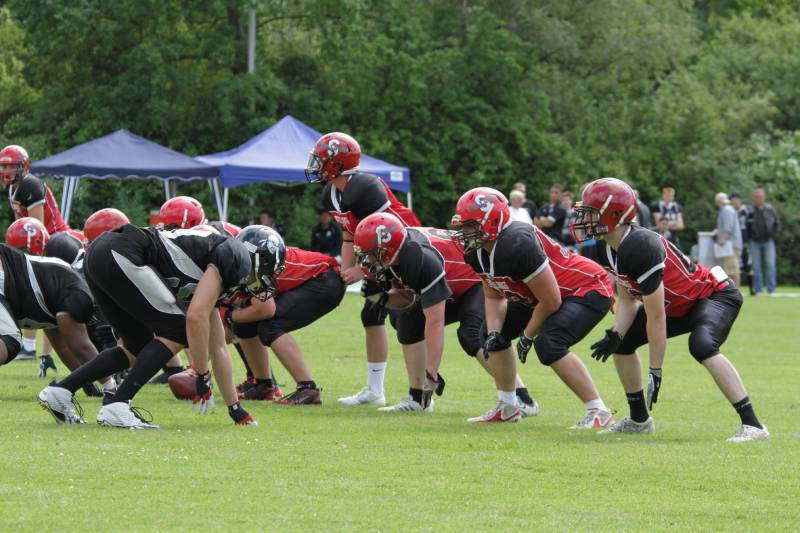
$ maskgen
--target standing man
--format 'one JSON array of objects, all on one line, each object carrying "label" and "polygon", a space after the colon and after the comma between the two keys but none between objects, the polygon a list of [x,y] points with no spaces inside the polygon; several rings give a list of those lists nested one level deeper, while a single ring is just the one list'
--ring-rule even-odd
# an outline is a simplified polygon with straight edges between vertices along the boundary
[{"label": "standing man", "polygon": [[650,208],[641,200],[639,190],[634,188],[634,192],[637,200],[637,223],[641,226],[646,228],[650,228],[652,226],[652,222]]},{"label": "standing man", "polygon": [[[323,135],[315,144],[310,154],[306,174],[309,183],[324,183],[322,203],[343,230],[341,277],[347,286],[365,278],[361,268],[356,262],[353,241],[353,236],[359,222],[373,213],[384,212],[396,215],[405,226],[421,226],[420,221],[410,209],[398,201],[385,182],[375,175],[360,172],[359,167],[361,151],[359,144],[353,137],[343,133],[334,132]],[[387,311],[365,299],[360,318],[365,329],[368,366],[367,385],[353,396],[340,398],[338,402],[348,405],[372,404],[385,406],[384,383],[385,370],[388,358],[388,337],[385,325]],[[362,293],[367,298],[383,293],[382,288],[377,282],[367,279],[362,286]]]},{"label": "standing man", "polygon": [[753,264],[754,282],[754,291],[756,295],[761,293],[763,281],[763,270],[762,259],[766,265],[766,282],[768,294],[773,294],[776,287],[776,253],[774,240],[780,229],[780,220],[777,212],[773,206],[765,201],[765,191],[761,188],[757,188],[753,194],[754,205],[752,207],[752,222],[750,228],[750,252]]},{"label": "standing man", "polygon": [[749,251],[749,227],[751,223],[752,212],[749,206],[743,204],[741,193],[737,191],[733,191],[730,196],[731,204],[737,213],[742,237],[742,252],[740,266],[740,271],[743,275],[744,281],[749,288],[751,295],[754,295],[752,268],[752,263]]},{"label": "standing man", "polygon": [[560,242],[563,227],[566,216],[566,212],[561,204],[562,186],[555,183],[550,189],[550,199],[549,203],[541,208],[537,217],[533,219],[534,224],[544,232],[547,236]]},{"label": "standing man", "polygon": [[[684,229],[684,222],[682,216],[682,207],[675,199],[675,189],[672,187],[662,187],[662,200],[653,204],[651,209],[654,220],[654,224],[659,227],[659,231],[663,233],[668,230],[672,236],[671,239],[680,250],[680,242],[678,233]],[[663,219],[667,220],[665,224],[658,224]]]},{"label": "standing man", "polygon": [[312,230],[311,236],[310,247],[311,251],[322,253],[334,257],[341,255],[342,241],[342,232],[338,225],[334,222],[329,212],[323,208],[318,211],[319,218],[318,223]]},{"label": "standing man", "polygon": [[739,266],[742,250],[742,240],[739,222],[739,217],[725,193],[720,192],[715,197],[715,205],[719,210],[715,235],[714,255],[717,263],[733,281],[736,287],[740,287],[740,270]]},{"label": "standing man", "polygon": [[483,280],[486,336],[483,353],[489,364],[497,386],[499,402],[484,415],[469,419],[470,422],[513,422],[520,418],[519,409],[514,399],[514,379],[516,375],[516,362],[511,347],[512,340],[518,337],[516,352],[520,362],[525,363],[529,352],[533,348],[541,364],[550,367],[585,406],[585,414],[571,429],[588,429],[605,427],[613,421],[613,416],[602,400],[586,367],[570,347],[585,337],[603,318],[611,307],[613,297],[610,283],[604,270],[594,262],[562,248],[556,240],[548,237],[540,230],[528,224],[510,221],[507,199],[498,191],[484,186],[467,191],[458,201],[451,225],[459,230],[459,238],[464,244],[466,261]]},{"label": "standing man", "polygon": [[526,187],[524,183],[520,182],[517,182],[513,185],[512,190],[520,191],[523,195],[524,199],[522,206],[527,210],[529,215],[532,221],[536,217],[538,212],[536,204],[531,200],[527,198],[526,193]]},{"label": "standing man", "polygon": [[[15,218],[30,217],[37,219],[44,225],[50,235],[70,229],[61,216],[59,208],[52,191],[43,181],[29,173],[30,159],[27,152],[22,146],[10,145],[0,151],[0,180],[8,189],[10,203],[15,214]],[[36,331],[26,329],[23,333],[23,345],[18,360],[36,359]],[[47,337],[43,341],[43,351],[42,358],[49,358],[50,346]]]},{"label": "standing man", "polygon": [[[636,214],[635,196],[629,185],[615,178],[603,178],[592,182],[583,191],[581,204],[576,207],[579,217],[572,229],[577,242],[589,237],[597,239],[599,259],[616,280],[619,296],[613,327],[607,330],[604,338],[592,345],[594,358],[604,361],[612,354],[617,372],[626,393],[631,415],[610,426],[601,433],[655,433],[655,424],[648,412],[658,400],[667,338],[689,333],[689,353],[705,367],[741,419],[741,426],[729,441],[740,442],[769,439],[769,431],[758,420],[739,374],[731,363],[719,350],[726,339],[741,307],[742,295],[720,267],[708,269],[691,261],[674,245],[658,234],[631,223]],[[650,368],[647,398],[643,390],[641,364],[635,349],[645,344],[649,345]]]}]

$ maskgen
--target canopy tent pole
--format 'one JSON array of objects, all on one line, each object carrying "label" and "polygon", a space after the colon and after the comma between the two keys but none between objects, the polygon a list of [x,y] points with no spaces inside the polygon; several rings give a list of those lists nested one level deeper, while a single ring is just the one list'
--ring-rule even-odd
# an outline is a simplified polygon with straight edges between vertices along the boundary
[{"label": "canopy tent pole", "polygon": [[61,207],[62,218],[68,223],[69,214],[69,210],[67,205],[67,201],[69,196],[68,191],[71,178],[68,177],[64,179],[62,194]]},{"label": "canopy tent pole", "polygon": [[410,187],[409,190],[407,193],[407,206],[408,208],[413,210],[413,208],[412,193]]},{"label": "canopy tent pole", "polygon": [[230,189],[226,187],[223,187],[223,208],[224,216],[223,220],[225,221],[229,220],[228,219],[229,193]]},{"label": "canopy tent pole", "polygon": [[224,207],[223,198],[220,189],[221,184],[219,178],[215,179],[209,180],[209,184],[213,192],[217,209],[218,216],[220,221],[226,221],[226,215]]}]

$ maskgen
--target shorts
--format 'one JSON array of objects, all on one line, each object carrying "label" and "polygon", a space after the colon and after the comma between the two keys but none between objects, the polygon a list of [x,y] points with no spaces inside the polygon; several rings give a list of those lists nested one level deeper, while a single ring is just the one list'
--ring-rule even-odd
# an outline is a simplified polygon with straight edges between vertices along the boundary
[{"label": "shorts", "polygon": [[[721,346],[725,341],[742,305],[742,296],[738,289],[734,287],[731,281],[728,287],[715,293],[708,298],[699,300],[683,317],[666,317],[666,333],[669,338],[689,333],[689,352],[699,362],[718,354]],[[632,324],[615,352],[620,355],[633,354],[637,348],[647,343],[646,316],[643,305],[641,306]]]},{"label": "shorts", "polygon": [[100,309],[108,322],[129,351],[135,355],[156,336],[162,337],[185,346],[187,342],[184,310],[155,268],[148,264],[147,257],[150,244],[146,237],[139,238],[137,233],[114,231],[105,233],[93,242],[85,259],[85,273],[89,287]]},{"label": "shorts", "polygon": [[727,275],[732,277],[740,275],[741,250],[735,250],[736,254],[732,256],[717,258],[716,262],[724,270]]},{"label": "shorts", "polygon": [[[459,323],[457,334],[462,349],[470,356],[475,356],[482,347],[481,335],[484,319],[484,295],[482,285],[477,283],[456,301],[447,300],[445,307],[445,324]],[[425,316],[421,305],[418,301],[409,309],[392,314],[392,325],[396,328],[398,341],[404,345],[414,344],[425,340]]]},{"label": "shorts", "polygon": [[343,299],[346,287],[338,273],[332,269],[318,276],[289,291],[279,294],[275,297],[276,313],[272,318],[252,323],[234,323],[232,330],[237,337],[246,339],[258,336],[265,346],[270,346],[275,340],[283,335],[304,327],[312,323],[336,308]]}]

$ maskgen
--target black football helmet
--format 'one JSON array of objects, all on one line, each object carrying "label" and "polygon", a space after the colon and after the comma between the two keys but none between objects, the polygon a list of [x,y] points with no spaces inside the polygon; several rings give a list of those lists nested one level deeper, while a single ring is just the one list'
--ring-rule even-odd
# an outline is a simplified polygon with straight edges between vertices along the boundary
[{"label": "black football helmet", "polygon": [[278,283],[276,279],[284,270],[285,266],[286,248],[282,237],[270,227],[261,225],[251,225],[242,229],[236,238],[245,245],[250,254],[252,263],[252,272],[256,274],[254,282],[247,285],[246,290],[255,297],[265,301],[274,295],[278,288]]},{"label": "black football helmet", "polygon": [[83,244],[75,237],[66,232],[61,232],[53,235],[44,247],[44,256],[56,258],[63,260],[77,270],[81,271],[85,252]]}]

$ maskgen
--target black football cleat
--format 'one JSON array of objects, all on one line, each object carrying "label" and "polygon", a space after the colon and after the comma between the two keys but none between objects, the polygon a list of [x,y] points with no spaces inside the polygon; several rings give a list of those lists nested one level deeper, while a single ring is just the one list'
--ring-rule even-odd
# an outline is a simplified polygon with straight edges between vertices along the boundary
[{"label": "black football cleat", "polygon": [[322,403],[321,398],[320,389],[314,388],[299,388],[287,396],[276,399],[275,403],[286,405],[318,405]]},{"label": "black football cleat", "polygon": [[169,374],[165,373],[167,372],[162,372],[162,373],[158,375],[149,381],[148,384],[168,384]]}]

